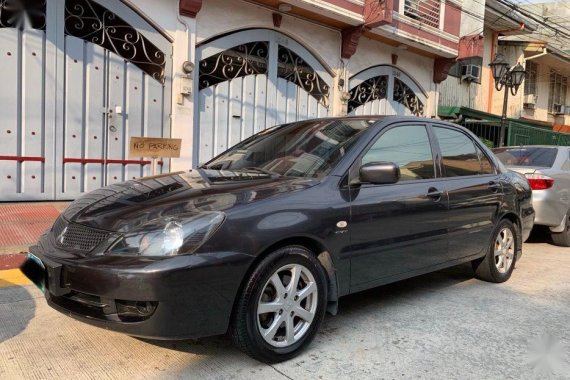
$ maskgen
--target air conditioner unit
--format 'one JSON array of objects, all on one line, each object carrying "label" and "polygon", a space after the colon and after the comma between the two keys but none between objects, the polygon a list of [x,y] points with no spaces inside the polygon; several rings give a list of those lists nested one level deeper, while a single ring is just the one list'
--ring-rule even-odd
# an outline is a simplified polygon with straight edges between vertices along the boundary
[{"label": "air conditioner unit", "polygon": [[478,80],[480,77],[481,68],[477,65],[472,64],[468,64],[466,65],[462,65],[461,68],[461,79],[464,80],[471,81]]},{"label": "air conditioner unit", "polygon": [[523,106],[524,109],[533,110],[537,109],[536,108],[536,107],[535,103],[524,103]]},{"label": "air conditioner unit", "polygon": [[533,107],[536,103],[536,95],[533,94],[529,94],[524,96],[524,101],[522,102],[526,105],[533,105]]},{"label": "air conditioner unit", "polygon": [[557,114],[562,114],[564,110],[564,106],[560,104],[553,104],[553,106],[552,113]]}]

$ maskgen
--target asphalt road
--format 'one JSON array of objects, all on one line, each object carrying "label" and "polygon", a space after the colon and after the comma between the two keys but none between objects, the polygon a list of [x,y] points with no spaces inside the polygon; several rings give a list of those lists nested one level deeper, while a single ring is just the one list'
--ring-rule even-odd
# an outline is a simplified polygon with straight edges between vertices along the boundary
[{"label": "asphalt road", "polygon": [[346,297],[341,300],[339,316],[327,316],[315,341],[300,357],[284,363],[270,366],[254,361],[234,348],[227,337],[215,337],[198,341],[156,342],[137,339],[82,324],[49,308],[38,289],[24,283],[14,272],[0,273],[0,379],[39,379],[62,378],[85,379],[258,379],[413,379],[570,379],[570,248],[559,248],[543,242],[526,243],[523,256],[509,282],[499,285],[481,282],[473,278],[470,266],[464,265]]}]

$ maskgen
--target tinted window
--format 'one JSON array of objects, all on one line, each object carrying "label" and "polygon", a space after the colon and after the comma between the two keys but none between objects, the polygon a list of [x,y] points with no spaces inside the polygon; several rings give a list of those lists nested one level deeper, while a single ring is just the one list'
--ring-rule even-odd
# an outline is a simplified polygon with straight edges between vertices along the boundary
[{"label": "tinted window", "polygon": [[503,164],[511,166],[544,167],[551,168],[557,156],[557,148],[529,147],[522,147],[518,148],[497,148],[492,150]]},{"label": "tinted window", "polygon": [[481,165],[477,151],[473,142],[467,135],[455,130],[435,126],[434,130],[440,146],[446,177],[477,175],[481,173]]},{"label": "tinted window", "polygon": [[236,171],[245,171],[256,169],[286,176],[313,177],[322,177],[330,172],[353,146],[362,133],[367,129],[371,122],[363,119],[351,119],[347,120],[319,120],[298,122],[266,130],[255,135],[243,141],[201,167],[205,169]]},{"label": "tinted window", "polygon": [[494,168],[491,162],[488,158],[482,151],[479,147],[476,147],[480,161],[481,165],[481,174],[493,174],[495,173]]},{"label": "tinted window", "polygon": [[403,126],[390,129],[380,136],[380,137],[369,150],[362,159],[362,164],[373,162],[392,162],[399,165],[401,173],[401,181],[417,180],[422,179],[430,179],[435,177],[434,163],[427,131],[424,126]]}]

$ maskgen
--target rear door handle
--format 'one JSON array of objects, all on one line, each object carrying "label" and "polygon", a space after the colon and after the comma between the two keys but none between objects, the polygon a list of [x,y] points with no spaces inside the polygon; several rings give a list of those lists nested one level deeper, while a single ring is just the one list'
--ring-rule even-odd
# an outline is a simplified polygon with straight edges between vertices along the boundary
[{"label": "rear door handle", "polygon": [[440,200],[443,194],[443,192],[438,190],[437,188],[431,187],[428,189],[428,193],[425,195],[426,197],[431,199],[436,202]]}]

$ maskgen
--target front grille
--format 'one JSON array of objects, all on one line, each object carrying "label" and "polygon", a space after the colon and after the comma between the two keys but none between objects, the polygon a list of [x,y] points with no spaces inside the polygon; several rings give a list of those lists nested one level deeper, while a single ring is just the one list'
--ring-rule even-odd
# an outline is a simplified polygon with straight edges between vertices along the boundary
[{"label": "front grille", "polygon": [[61,247],[81,251],[88,252],[94,249],[98,245],[109,237],[110,233],[109,232],[100,230],[74,223],[69,223],[64,219],[61,216],[55,223],[52,230],[57,245]]}]

